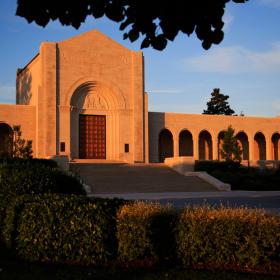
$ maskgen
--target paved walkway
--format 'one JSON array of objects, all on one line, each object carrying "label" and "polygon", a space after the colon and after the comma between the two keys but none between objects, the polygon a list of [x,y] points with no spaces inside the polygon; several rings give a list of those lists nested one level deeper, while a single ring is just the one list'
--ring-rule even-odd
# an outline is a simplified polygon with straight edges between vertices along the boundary
[{"label": "paved walkway", "polygon": [[94,194],[110,194],[139,193],[154,193],[177,192],[217,192],[217,189],[210,184],[199,178],[194,176],[184,176],[163,164],[136,164],[114,163],[93,163],[80,162],[78,163],[70,163],[70,170],[79,174],[81,178],[89,188],[89,193]]},{"label": "paved walkway", "polygon": [[223,192],[176,192],[154,193],[133,193],[113,194],[115,193],[107,194],[95,194],[91,196],[112,198],[116,197],[131,200],[151,201],[158,202],[162,204],[170,203],[176,207],[183,207],[187,205],[200,205],[204,204],[217,205],[221,204],[232,207],[240,206],[244,206],[252,208],[262,208],[268,211],[273,213],[280,214],[280,191],[269,191],[265,192],[259,191],[237,191]]},{"label": "paved walkway", "polygon": [[70,163],[70,170],[79,174],[82,179],[89,187],[90,196],[111,198],[116,197],[131,200],[157,201],[164,204],[171,203],[176,207],[182,207],[188,204],[200,205],[206,203],[212,205],[222,204],[232,206],[244,206],[262,208],[274,213],[280,214],[280,191],[229,191],[231,192],[218,191],[212,186],[201,179],[193,176],[187,177],[182,175],[162,164],[133,164],[133,165],[116,162],[109,164],[105,161],[92,161],[89,163],[85,160],[78,163]]}]

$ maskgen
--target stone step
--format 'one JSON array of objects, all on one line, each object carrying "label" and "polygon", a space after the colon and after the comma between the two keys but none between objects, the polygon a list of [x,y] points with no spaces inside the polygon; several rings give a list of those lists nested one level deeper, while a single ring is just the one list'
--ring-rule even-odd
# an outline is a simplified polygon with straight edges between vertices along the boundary
[{"label": "stone step", "polygon": [[163,164],[138,164],[112,163],[105,164],[95,163],[70,163],[70,169],[72,172],[77,173],[88,187],[90,193],[139,193],[172,192],[190,192],[219,191],[209,183],[195,176],[185,176],[177,172]]}]

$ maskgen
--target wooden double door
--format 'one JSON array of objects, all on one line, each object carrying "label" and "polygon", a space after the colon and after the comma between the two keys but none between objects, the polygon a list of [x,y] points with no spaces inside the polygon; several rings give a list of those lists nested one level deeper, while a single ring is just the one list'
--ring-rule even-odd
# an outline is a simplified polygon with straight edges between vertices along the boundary
[{"label": "wooden double door", "polygon": [[106,116],[102,115],[79,115],[79,158],[88,159],[106,159]]}]

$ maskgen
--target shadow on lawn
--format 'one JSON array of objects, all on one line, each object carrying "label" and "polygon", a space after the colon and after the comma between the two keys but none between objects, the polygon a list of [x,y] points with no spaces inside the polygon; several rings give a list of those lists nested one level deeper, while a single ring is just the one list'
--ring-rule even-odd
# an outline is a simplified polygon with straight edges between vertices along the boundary
[{"label": "shadow on lawn", "polygon": [[159,267],[146,269],[142,268],[120,269],[122,268],[100,268],[60,265],[62,266],[55,265],[33,264],[16,260],[11,256],[7,250],[0,246],[0,280],[13,280],[11,279],[23,280],[37,279],[44,280],[50,279],[57,280],[83,280],[96,279],[133,280],[138,280],[142,279],[149,280],[159,280],[163,279],[178,280],[247,280],[275,280],[280,278],[271,276],[228,272],[193,271],[178,269],[163,268]]}]

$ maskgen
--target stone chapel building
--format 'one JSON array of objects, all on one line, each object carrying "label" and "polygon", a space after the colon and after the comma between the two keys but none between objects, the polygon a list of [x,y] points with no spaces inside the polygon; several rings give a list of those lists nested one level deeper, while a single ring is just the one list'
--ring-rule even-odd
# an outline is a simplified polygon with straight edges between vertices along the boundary
[{"label": "stone chapel building", "polygon": [[142,51],[131,51],[96,30],[93,30],[60,42],[42,42],[38,54],[23,68],[17,70],[16,91],[16,105],[0,105],[0,146],[13,125],[21,125],[24,138],[33,142],[33,156],[43,158],[55,158],[66,157],[70,160],[75,159],[97,159],[122,161],[131,163],[140,162],[163,162],[165,158],[179,159],[183,158],[192,160],[201,159],[211,160],[220,158],[219,147],[224,132],[230,124],[237,133],[237,137],[243,151],[243,160],[255,164],[261,160],[280,160],[280,117],[271,118],[242,116],[231,116],[148,112],[148,95],[145,91],[144,84],[144,60]]}]

